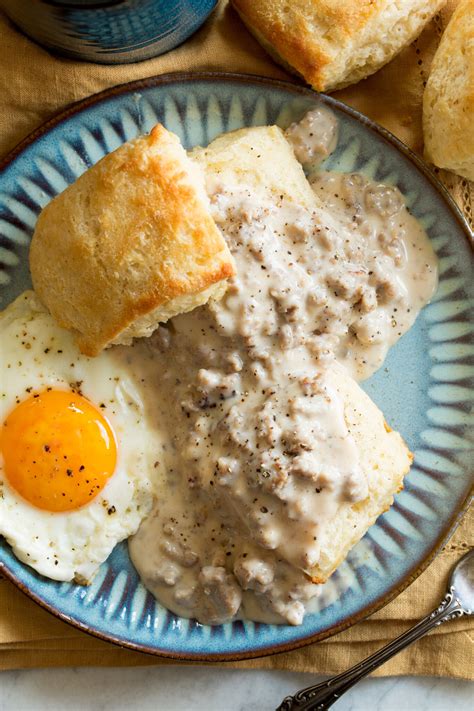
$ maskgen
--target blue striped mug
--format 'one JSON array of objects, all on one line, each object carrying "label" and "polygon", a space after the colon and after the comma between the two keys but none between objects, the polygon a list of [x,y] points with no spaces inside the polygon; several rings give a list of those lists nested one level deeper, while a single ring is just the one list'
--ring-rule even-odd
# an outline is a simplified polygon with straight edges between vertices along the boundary
[{"label": "blue striped mug", "polygon": [[70,57],[99,63],[114,64],[137,62],[167,52],[183,42],[202,25],[217,4],[217,0],[0,0],[0,6],[14,23],[26,34],[40,44],[59,53]]}]

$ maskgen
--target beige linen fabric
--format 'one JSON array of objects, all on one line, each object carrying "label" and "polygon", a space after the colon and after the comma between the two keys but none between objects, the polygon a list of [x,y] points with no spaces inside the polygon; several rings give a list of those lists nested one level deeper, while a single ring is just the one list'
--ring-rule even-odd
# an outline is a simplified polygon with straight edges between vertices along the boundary
[{"label": "beige linen fabric", "polygon": [[[243,72],[296,81],[271,61],[225,1],[221,4],[198,33],[182,46],[161,57],[133,65],[106,66],[77,62],[52,55],[21,35],[0,12],[0,80],[2,88],[0,110],[0,156],[4,155],[45,120],[74,101],[116,84],[167,72],[204,70]],[[427,570],[401,595],[369,619],[323,642],[288,653],[228,665],[243,668],[271,668],[332,673],[342,670],[376,650],[428,612],[442,596],[448,571],[463,552],[473,545],[472,513],[464,521],[451,541]],[[59,621],[31,601],[4,579],[0,579],[0,669],[74,665],[114,666],[119,665],[168,664],[173,662],[121,649],[91,637]],[[418,153],[422,153],[421,98],[431,60],[441,33],[456,2],[452,0],[417,40],[386,67],[365,81],[336,93],[337,97],[365,113],[388,128]],[[382,667],[377,675],[420,674],[473,678],[474,662],[473,626],[469,619],[462,618],[444,626]],[[472,221],[473,199],[472,184],[451,174],[440,171],[441,177],[468,218]]]}]

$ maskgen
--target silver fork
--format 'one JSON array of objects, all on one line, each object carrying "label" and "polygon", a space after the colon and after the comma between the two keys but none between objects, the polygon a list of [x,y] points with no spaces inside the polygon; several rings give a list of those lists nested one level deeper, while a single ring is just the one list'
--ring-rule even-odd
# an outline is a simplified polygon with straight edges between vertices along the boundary
[{"label": "silver fork", "polygon": [[447,621],[466,615],[474,615],[474,549],[459,560],[451,573],[445,597],[436,609],[407,631],[388,644],[380,650],[341,674],[330,678],[320,683],[298,691],[294,696],[289,696],[284,699],[276,711],[323,711],[331,706],[349,689],[362,679],[406,647],[420,638],[434,628]]}]

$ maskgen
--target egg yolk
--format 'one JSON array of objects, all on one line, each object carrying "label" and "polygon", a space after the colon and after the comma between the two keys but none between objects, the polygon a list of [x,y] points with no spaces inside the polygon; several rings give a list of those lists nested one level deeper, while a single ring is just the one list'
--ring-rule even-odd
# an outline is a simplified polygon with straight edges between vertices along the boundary
[{"label": "egg yolk", "polygon": [[5,475],[10,485],[28,502],[35,507],[52,512],[62,512],[78,509],[93,500],[105,486],[115,469],[117,453],[113,432],[106,418],[84,397],[75,393],[50,389],[33,395],[15,407],[4,422],[0,436],[0,449],[3,456]]}]

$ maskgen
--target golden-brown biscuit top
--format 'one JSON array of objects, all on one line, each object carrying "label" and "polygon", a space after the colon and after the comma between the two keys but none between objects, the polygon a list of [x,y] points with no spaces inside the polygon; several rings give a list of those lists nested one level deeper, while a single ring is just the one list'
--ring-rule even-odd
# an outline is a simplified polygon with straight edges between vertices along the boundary
[{"label": "golden-brown biscuit top", "polygon": [[177,137],[158,124],[150,133],[125,144],[101,160],[44,208],[38,220],[30,249],[30,266],[35,290],[61,326],[75,331],[81,351],[94,356],[109,343],[119,341],[120,333],[130,329],[136,321],[153,312],[157,322],[204,302],[198,296],[234,273],[233,260],[222,236],[210,215],[202,177],[197,166],[188,158]]}]

